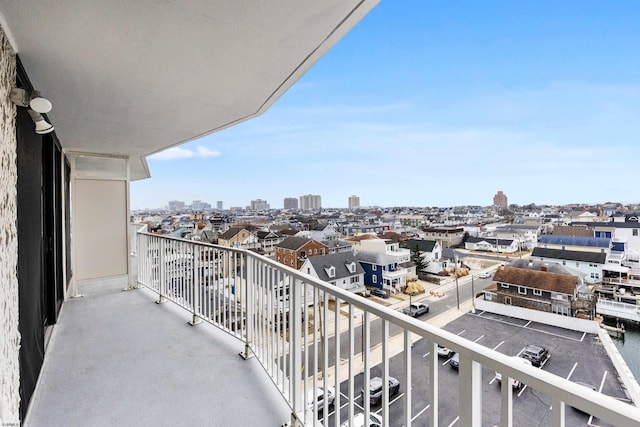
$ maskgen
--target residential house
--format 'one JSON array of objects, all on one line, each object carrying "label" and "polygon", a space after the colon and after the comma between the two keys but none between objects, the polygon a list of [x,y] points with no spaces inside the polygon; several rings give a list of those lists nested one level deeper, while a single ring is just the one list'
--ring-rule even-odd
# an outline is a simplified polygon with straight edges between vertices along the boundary
[{"label": "residential house", "polygon": [[549,271],[550,265],[534,261],[532,268],[520,268],[509,266],[500,267],[494,274],[493,281],[496,285],[495,294],[491,294],[491,300],[499,303],[567,316],[573,316],[572,303],[577,297],[580,278],[570,274],[565,274]]},{"label": "residential house", "polygon": [[242,248],[249,249],[258,247],[258,236],[244,227],[230,227],[228,230],[218,236],[218,244],[222,246]]},{"label": "residential house", "polygon": [[397,258],[384,253],[364,251],[360,251],[355,254],[356,258],[363,267],[365,276],[364,277],[365,285],[382,289],[388,290],[394,293],[402,291],[406,285],[408,271],[399,265]]},{"label": "residential house", "polygon": [[353,245],[349,241],[337,239],[332,240],[324,241],[321,242],[329,248],[329,254],[346,252],[349,253],[353,253]]},{"label": "residential house", "polygon": [[351,243],[353,251],[356,252],[360,250],[361,248],[361,242],[364,240],[372,240],[379,239],[375,234],[369,233],[365,233],[367,234],[362,234],[355,236],[351,236],[344,238],[344,240],[350,243]]},{"label": "residential house", "polygon": [[463,241],[465,234],[463,227],[428,227],[423,229],[424,237],[430,239],[440,242],[441,246],[446,248],[460,245]]},{"label": "residential house", "polygon": [[611,246],[611,239],[602,237],[590,237],[568,236],[563,236],[553,234],[555,235],[545,235],[541,236],[538,247],[557,249],[581,251],[594,252],[599,252],[609,254]]},{"label": "residential house", "polygon": [[263,230],[255,232],[258,240],[258,247],[265,255],[270,256],[275,255],[276,247],[280,242],[284,240],[284,237],[280,234],[276,232],[268,230],[266,231]]},{"label": "residential house", "polygon": [[[303,272],[345,290],[353,292],[360,292],[365,290],[364,273],[364,269],[352,253],[343,252],[310,257],[304,261],[300,269]],[[307,303],[312,305],[313,301],[312,287],[307,288]]]},{"label": "residential house", "polygon": [[512,239],[516,241],[520,248],[530,250],[536,246],[541,234],[542,227],[537,225],[509,224],[510,225],[497,226],[493,236],[503,239]]},{"label": "residential house", "polygon": [[491,237],[468,237],[465,243],[465,249],[479,251],[492,252],[506,254],[512,254],[518,251],[518,243],[516,240],[508,239],[502,239]]},{"label": "residential house", "polygon": [[533,251],[530,259],[539,261],[545,263],[554,263],[569,267],[584,273],[584,282],[590,284],[597,284],[602,282],[603,274],[603,270],[606,266],[607,258],[607,254],[599,252],[578,251],[557,249],[537,247]]},{"label": "residential house", "polygon": [[435,240],[415,239],[412,239],[402,242],[401,246],[406,249],[410,251],[417,249],[421,252],[422,257],[425,263],[426,264],[433,261],[437,261],[442,258],[442,251],[443,249],[439,241]]},{"label": "residential house", "polygon": [[293,268],[299,270],[306,259],[313,256],[325,255],[329,253],[329,248],[322,243],[312,239],[302,237],[292,236],[286,238],[276,246],[276,261]]}]

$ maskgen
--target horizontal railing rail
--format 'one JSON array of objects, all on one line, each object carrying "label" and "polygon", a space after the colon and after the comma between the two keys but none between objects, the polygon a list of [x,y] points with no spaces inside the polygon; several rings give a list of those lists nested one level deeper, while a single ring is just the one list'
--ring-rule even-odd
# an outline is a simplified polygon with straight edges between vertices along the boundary
[{"label": "horizontal railing rail", "polygon": [[[342,419],[353,420],[360,405],[366,420],[373,411],[366,391],[361,404],[354,404],[362,392],[356,389],[355,376],[362,374],[362,384],[369,384],[373,371],[378,372],[384,385],[394,376],[402,383],[403,403],[402,418],[390,420],[390,402],[395,396],[384,386],[380,398],[382,424],[411,426],[417,411],[412,407],[414,371],[423,369],[427,363],[429,404],[427,411],[430,426],[439,425],[438,343],[460,354],[457,400],[460,426],[482,426],[482,368],[500,372],[503,376],[499,419],[502,426],[519,425],[514,416],[511,378],[515,378],[550,399],[549,417],[553,426],[565,426],[565,406],[572,406],[595,416],[603,423],[611,425],[640,426],[640,409],[532,366],[512,363],[513,358],[319,280],[247,250],[165,237],[146,233],[137,233],[138,282],[159,294],[158,302],[169,300],[191,312],[193,325],[204,320],[233,335],[245,344],[244,357],[255,356],[291,408],[293,421],[301,425],[339,425]],[[418,338],[427,340],[430,348],[429,357],[416,362],[412,360],[411,347]],[[392,356],[400,356],[403,368],[390,374]],[[326,398],[317,399],[318,388]],[[391,329],[401,331],[392,336]]]}]

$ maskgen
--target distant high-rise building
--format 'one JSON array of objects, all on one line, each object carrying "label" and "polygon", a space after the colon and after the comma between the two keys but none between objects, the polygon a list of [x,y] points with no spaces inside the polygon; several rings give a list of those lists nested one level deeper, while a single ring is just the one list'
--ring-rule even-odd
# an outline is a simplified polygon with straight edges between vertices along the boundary
[{"label": "distant high-rise building", "polygon": [[348,205],[349,209],[352,209],[360,207],[360,200],[359,196],[355,195],[353,195],[348,198]]},{"label": "distant high-rise building", "polygon": [[270,206],[267,201],[260,199],[255,199],[257,200],[252,200],[250,203],[250,209],[254,211],[270,210]]},{"label": "distant high-rise building", "polygon": [[212,206],[208,203],[204,202],[200,200],[194,200],[190,206],[191,210],[195,211],[199,211],[210,210]]},{"label": "distant high-rise building", "polygon": [[313,195],[309,194],[305,195],[299,197],[300,203],[300,209],[305,210],[321,209],[321,195]]},{"label": "distant high-rise building", "polygon": [[298,199],[289,197],[284,199],[284,209],[289,210],[297,210],[298,208]]},{"label": "distant high-rise building", "polygon": [[502,191],[498,191],[494,197],[493,198],[493,205],[495,206],[499,206],[504,209],[506,209],[508,205],[507,197]]},{"label": "distant high-rise building", "polygon": [[185,209],[185,203],[181,201],[174,200],[168,202],[168,210],[173,211],[180,211]]},{"label": "distant high-rise building", "polygon": [[217,202],[216,206],[218,210],[223,210],[223,201],[217,201]]}]

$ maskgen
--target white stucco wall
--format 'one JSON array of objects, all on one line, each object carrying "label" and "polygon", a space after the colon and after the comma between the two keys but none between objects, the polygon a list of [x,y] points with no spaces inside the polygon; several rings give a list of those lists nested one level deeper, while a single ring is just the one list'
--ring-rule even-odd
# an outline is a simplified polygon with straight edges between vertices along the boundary
[{"label": "white stucco wall", "polygon": [[18,249],[16,219],[17,215],[16,190],[17,178],[15,120],[16,116],[16,107],[8,101],[11,88],[16,84],[16,60],[15,55],[4,33],[0,29],[0,196],[0,426],[9,423],[17,423],[19,419],[19,355],[20,337],[18,327],[18,296],[17,257]]}]

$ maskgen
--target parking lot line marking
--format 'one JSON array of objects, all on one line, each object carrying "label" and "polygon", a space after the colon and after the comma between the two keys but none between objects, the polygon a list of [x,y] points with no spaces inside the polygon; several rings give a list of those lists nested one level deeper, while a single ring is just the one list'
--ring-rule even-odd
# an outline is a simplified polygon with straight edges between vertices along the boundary
[{"label": "parking lot line marking", "polygon": [[495,350],[499,347],[505,342],[503,341],[500,342],[500,343],[493,348],[493,350]]},{"label": "parking lot line marking", "polygon": [[489,384],[493,384],[497,379],[497,378],[495,375],[490,382],[489,383]]},{"label": "parking lot line marking", "polygon": [[524,328],[528,327],[529,324],[533,322],[531,320],[527,322],[523,327]]},{"label": "parking lot line marking", "polygon": [[482,335],[473,342],[476,343],[484,337],[485,336],[484,334]]},{"label": "parking lot line marking", "polygon": [[463,334],[465,331],[466,333],[466,329],[461,331],[457,334],[459,336]]},{"label": "parking lot line marking", "polygon": [[449,361],[453,358],[451,357],[449,358],[441,365],[444,366],[449,363]]},{"label": "parking lot line marking", "polygon": [[520,357],[521,355],[524,351],[526,347],[523,347],[518,353],[516,356],[516,357]]},{"label": "parking lot line marking", "polygon": [[[528,329],[545,334],[558,337],[565,339],[574,341],[579,342],[583,339],[579,339],[570,337],[563,335],[550,332],[539,329],[531,328],[526,328]],[[523,326],[522,325],[506,321],[493,318],[491,319],[489,319],[489,320],[517,327],[523,328]],[[468,314],[474,316],[479,316],[476,314]]]},{"label": "parking lot line marking", "polygon": [[527,385],[525,384],[517,395],[519,397],[521,396],[527,387]]},{"label": "parking lot line marking", "polygon": [[477,314],[479,317],[483,315],[485,312],[486,311],[484,311],[480,312],[479,314]]},{"label": "parking lot line marking", "polygon": [[[404,393],[401,393],[395,398],[389,402],[389,406],[394,403],[399,399],[404,396]],[[375,412],[376,414],[380,414],[382,411],[382,407],[376,411]]]},{"label": "parking lot line marking", "polygon": [[455,423],[456,424],[459,419],[459,415],[458,417],[456,417],[448,427],[452,427]]},{"label": "parking lot line marking", "polygon": [[580,340],[582,342],[586,336],[586,332],[584,332]]},{"label": "parking lot line marking", "polygon": [[430,408],[430,404],[428,404],[425,408],[416,414],[411,420],[412,422],[428,409]]},{"label": "parking lot line marking", "polygon": [[602,393],[602,388],[603,388],[606,377],[608,373],[608,371],[604,371],[604,372],[598,392]]},{"label": "parking lot line marking", "polygon": [[568,380],[571,376],[576,368],[578,363],[576,361],[573,366],[573,367],[570,372],[566,378]]},{"label": "parking lot line marking", "polygon": [[422,356],[423,358],[428,356],[429,354],[430,356],[430,352],[428,352]]}]

